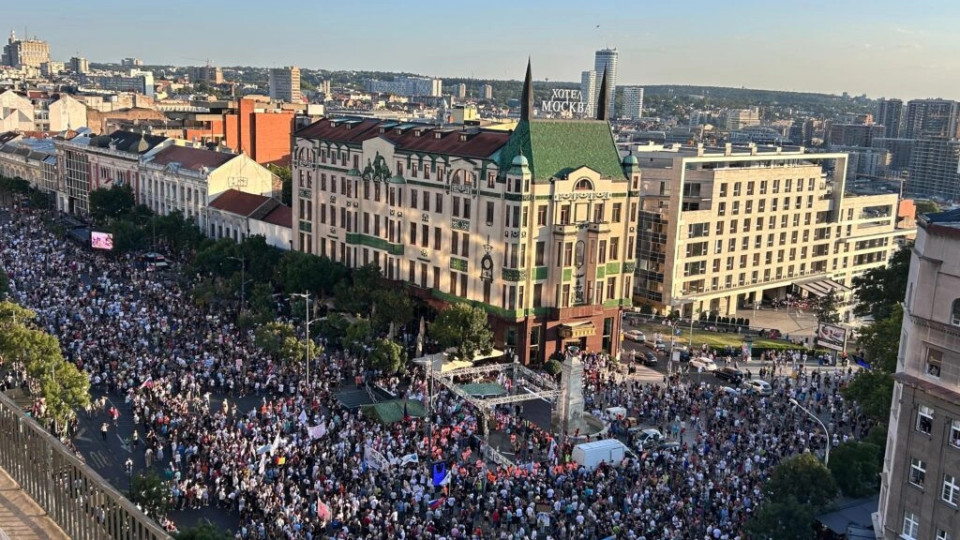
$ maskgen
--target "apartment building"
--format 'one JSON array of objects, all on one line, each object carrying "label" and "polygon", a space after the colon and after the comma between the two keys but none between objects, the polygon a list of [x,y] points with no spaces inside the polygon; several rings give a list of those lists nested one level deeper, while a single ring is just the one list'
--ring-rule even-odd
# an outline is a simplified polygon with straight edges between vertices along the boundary
[{"label": "apartment building", "polygon": [[687,316],[710,310],[725,316],[764,298],[782,298],[788,293],[818,297],[831,290],[846,297],[853,278],[874,267],[884,265],[897,246],[896,239],[911,233],[910,229],[898,228],[898,194],[859,194],[844,187],[848,155],[841,153],[806,153],[803,148],[761,147],[754,145],[739,147],[668,147],[651,145],[638,147],[633,156],[638,162],[642,180],[635,299],[660,311],[680,310]]},{"label": "apartment building", "polygon": [[946,200],[955,200],[960,199],[960,140],[943,138],[924,138],[913,141],[909,161],[909,176],[905,184],[905,192],[912,196],[925,197],[934,197]]},{"label": "apartment building", "polygon": [[110,90],[122,92],[133,92],[144,95],[152,99],[155,95],[154,79],[152,72],[133,69],[121,74],[95,75],[81,74],[81,82],[86,85],[91,85],[104,90]]},{"label": "apartment building", "polygon": [[392,94],[400,96],[430,96],[437,97],[441,96],[443,91],[442,80],[424,77],[408,77],[400,76],[391,81],[383,81],[371,79],[365,81],[364,86],[366,91],[374,93],[381,93]]},{"label": "apartment building", "polygon": [[207,231],[207,205],[220,194],[229,189],[266,196],[272,196],[280,192],[280,179],[244,154],[233,154],[190,146],[184,141],[177,141],[181,144],[169,145],[141,160],[138,200],[158,214],[167,215],[177,210],[186,218],[193,218],[201,229]]},{"label": "apartment building", "polygon": [[12,30],[7,45],[4,46],[2,60],[3,65],[9,66],[15,68],[29,67],[38,68],[43,64],[50,61],[50,57],[49,44],[45,41],[34,39],[18,39]]},{"label": "apartment building", "polygon": [[960,532],[960,211],[955,210],[920,217],[909,275],[885,458],[881,478],[881,492],[878,512],[875,516],[875,529],[886,539],[918,540],[922,539],[955,540]]},{"label": "apartment building", "polygon": [[58,175],[56,151],[54,141],[48,138],[25,137],[13,132],[0,133],[0,175],[9,178],[20,178],[28,181],[31,187],[50,193],[57,189]]},{"label": "apartment building", "polygon": [[326,256],[354,268],[369,263],[378,265],[387,279],[404,283],[411,294],[435,306],[466,301],[487,310],[498,348],[514,347],[523,363],[542,361],[568,344],[617,353],[620,308],[629,305],[634,265],[634,217],[638,207],[639,175],[634,162],[621,163],[605,115],[599,120],[546,120],[533,118],[532,78],[528,67],[518,127],[512,133],[459,126],[455,128],[368,119],[324,119],[294,133],[294,249]]},{"label": "apartment building", "polygon": [[298,67],[291,66],[283,68],[278,68],[270,69],[269,74],[269,95],[271,100],[277,100],[292,103],[299,103],[302,101],[301,92],[301,79],[300,70]]}]

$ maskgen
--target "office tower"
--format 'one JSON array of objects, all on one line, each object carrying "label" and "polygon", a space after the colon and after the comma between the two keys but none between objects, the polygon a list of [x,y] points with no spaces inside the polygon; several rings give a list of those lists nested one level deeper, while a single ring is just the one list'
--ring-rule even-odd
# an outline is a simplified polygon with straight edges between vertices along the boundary
[{"label": "office tower", "polygon": [[302,102],[300,88],[300,71],[298,67],[290,66],[288,67],[271,69],[269,73],[269,94],[271,99],[276,100],[293,103],[297,103]]},{"label": "office tower", "polygon": [[89,72],[89,63],[87,59],[83,57],[72,57],[69,62],[70,70],[71,71],[76,74],[85,74]]},{"label": "office tower", "polygon": [[17,39],[15,33],[11,32],[7,45],[4,46],[3,53],[3,65],[10,66],[15,68],[28,67],[39,68],[42,64],[50,61],[49,44],[42,40]]},{"label": "office tower", "polygon": [[644,92],[643,87],[637,86],[623,86],[622,109],[622,117],[632,120],[637,120],[642,117],[643,100]]},{"label": "office tower", "polygon": [[960,141],[955,139],[937,138],[931,138],[914,139],[910,156],[909,177],[905,184],[905,192],[911,196],[930,197],[939,197],[949,200],[954,200],[960,197],[960,175],[957,170],[960,166]]},{"label": "office tower", "polygon": [[464,99],[466,96],[466,85],[463,83],[459,83],[456,88],[456,96],[460,99]]},{"label": "office tower", "polygon": [[618,59],[619,54],[616,48],[611,49],[604,49],[596,51],[595,56],[595,64],[594,69],[597,79],[597,86],[599,87],[605,72],[607,77],[606,103],[608,110],[607,118],[614,118],[614,111],[617,79]]},{"label": "office tower", "polygon": [[[810,153],[800,150],[758,151],[758,147],[639,147],[634,152],[642,179],[635,296],[659,311],[682,310],[687,317],[711,310],[725,316],[735,315],[739,307],[769,298],[781,298],[795,285],[815,296],[832,289],[842,296],[849,292],[853,278],[872,268],[884,266],[896,246],[895,238],[910,232],[895,228],[899,194],[860,196],[845,181],[847,153]],[[840,251],[834,245],[850,246]]]},{"label": "office tower", "polygon": [[920,216],[907,280],[902,327],[888,429],[886,453],[881,474],[881,488],[877,519],[878,537],[887,540],[916,539],[952,539],[960,530],[960,461],[960,396],[957,385],[960,362],[960,286],[955,269],[960,265],[960,210]]},{"label": "office tower", "polygon": [[958,116],[960,112],[957,101],[940,99],[909,100],[901,130],[902,137],[917,139],[925,137],[937,137],[956,138],[958,134]]},{"label": "office tower", "polygon": [[482,96],[484,100],[492,100],[493,94],[492,85],[488,84],[484,84],[482,87]]},{"label": "office tower", "polygon": [[886,128],[884,138],[898,138],[900,134],[903,111],[903,101],[899,99],[882,99],[878,101],[877,121]]},{"label": "office tower", "polygon": [[597,93],[598,88],[597,71],[583,71],[581,77],[581,99],[584,104],[584,117],[591,118],[595,117],[596,113]]}]

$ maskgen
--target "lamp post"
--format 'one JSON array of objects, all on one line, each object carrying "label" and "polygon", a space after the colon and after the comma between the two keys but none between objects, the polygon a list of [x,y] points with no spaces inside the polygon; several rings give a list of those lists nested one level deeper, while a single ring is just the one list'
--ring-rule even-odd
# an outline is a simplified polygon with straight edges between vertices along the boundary
[{"label": "lamp post", "polygon": [[310,295],[309,291],[304,293],[294,293],[290,296],[300,297],[304,298],[305,304],[305,335],[306,371],[306,382],[309,389],[310,386],[310,377],[311,347],[312,341],[310,338],[309,330],[311,322],[310,319]]},{"label": "lamp post", "polygon": [[792,398],[788,401],[795,407],[803,411],[816,421],[821,427],[826,435],[827,441],[824,461],[824,465],[828,466],[829,462],[830,448],[832,444],[832,440],[829,431],[825,425],[816,415],[806,408],[799,404],[798,400]]}]

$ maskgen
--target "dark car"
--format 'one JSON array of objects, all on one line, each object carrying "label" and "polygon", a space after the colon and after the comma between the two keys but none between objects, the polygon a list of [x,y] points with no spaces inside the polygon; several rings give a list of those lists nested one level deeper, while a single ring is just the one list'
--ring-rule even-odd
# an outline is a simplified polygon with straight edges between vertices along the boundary
[{"label": "dark car", "polygon": [[648,351],[643,354],[642,360],[641,360],[643,364],[649,366],[653,366],[657,364],[658,360],[656,354],[652,352]]},{"label": "dark car", "polygon": [[716,370],[714,374],[718,379],[725,380],[739,385],[743,380],[745,375],[742,371],[732,367],[723,367]]}]

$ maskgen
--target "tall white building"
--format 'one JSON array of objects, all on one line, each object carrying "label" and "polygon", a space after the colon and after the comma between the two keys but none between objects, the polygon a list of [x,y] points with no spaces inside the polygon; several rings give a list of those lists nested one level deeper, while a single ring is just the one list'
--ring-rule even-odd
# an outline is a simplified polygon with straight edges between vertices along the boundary
[{"label": "tall white building", "polygon": [[641,118],[642,114],[644,90],[643,87],[637,86],[623,86],[622,117],[634,120]]},{"label": "tall white building", "polygon": [[581,98],[584,103],[584,116],[590,118],[595,117],[596,113],[597,93],[598,88],[597,79],[597,71],[582,71],[581,82]]},{"label": "tall white building", "polygon": [[370,79],[365,82],[365,88],[368,92],[392,94],[400,96],[429,96],[438,97],[442,95],[443,88],[441,79],[436,79],[424,77],[397,77],[392,81],[382,81],[374,79]]},{"label": "tall white building", "polygon": [[594,70],[596,74],[598,89],[601,84],[604,73],[606,73],[607,79],[607,92],[606,101],[608,109],[607,118],[613,118],[614,108],[614,102],[617,80],[618,59],[619,54],[616,48],[611,49],[602,49],[595,52],[595,63]]},{"label": "tall white building", "polygon": [[269,95],[272,100],[278,100],[293,103],[297,103],[302,102],[300,88],[300,71],[298,67],[292,66],[288,67],[271,69],[269,73]]}]

